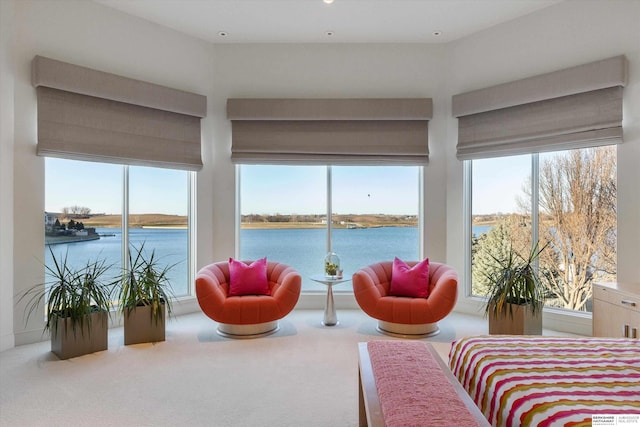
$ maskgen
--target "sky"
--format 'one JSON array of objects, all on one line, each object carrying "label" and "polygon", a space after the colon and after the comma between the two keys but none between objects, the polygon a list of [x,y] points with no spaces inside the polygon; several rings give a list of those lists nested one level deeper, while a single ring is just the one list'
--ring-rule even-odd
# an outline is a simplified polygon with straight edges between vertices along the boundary
[{"label": "sky", "polygon": [[[326,168],[322,166],[275,166],[241,165],[241,214],[322,214],[326,212]],[[381,214],[418,215],[419,168],[394,166],[380,167],[362,167],[332,166],[333,212],[339,214]],[[63,208],[76,205],[90,208],[92,213],[121,214],[123,169],[120,165],[47,158],[45,170],[46,182],[45,211],[60,212]],[[473,214],[507,213],[516,211],[516,197],[523,194],[522,187],[530,175],[530,155],[473,161]],[[164,169],[129,166],[130,194],[130,212],[134,214],[149,213],[161,213],[175,215],[187,215],[189,172]]]},{"label": "sky", "polygon": [[472,215],[499,213],[511,213],[518,212],[517,201],[518,197],[522,198],[525,194],[522,187],[528,183],[531,175],[531,155],[526,155],[488,159],[474,160],[472,166],[473,181],[472,186]]},{"label": "sky", "polygon": [[[61,212],[64,207],[81,206],[90,208],[92,213],[120,214],[122,209],[123,177],[123,166],[119,165],[91,162],[85,162],[52,158],[45,159],[45,212]],[[188,197],[188,172],[165,169],[130,166],[129,170],[130,212],[134,214],[149,213],[159,213],[175,215],[187,215]]]},{"label": "sky", "polygon": [[[241,191],[241,214],[326,214],[326,197],[327,189],[326,166],[279,166],[243,165],[241,169],[240,179]],[[373,213],[408,215],[418,215],[419,167],[364,167],[332,166],[332,173],[332,212],[339,214]]]}]

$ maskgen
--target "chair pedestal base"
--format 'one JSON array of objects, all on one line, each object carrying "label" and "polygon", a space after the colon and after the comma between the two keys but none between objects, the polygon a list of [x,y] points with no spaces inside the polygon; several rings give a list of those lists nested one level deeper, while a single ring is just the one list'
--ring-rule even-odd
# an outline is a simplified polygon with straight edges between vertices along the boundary
[{"label": "chair pedestal base", "polygon": [[279,330],[279,325],[277,320],[275,321],[257,324],[241,325],[220,323],[216,332],[220,335],[226,338],[243,339],[247,339],[263,337],[274,333]]},{"label": "chair pedestal base", "polygon": [[440,331],[437,323],[421,324],[403,324],[383,321],[379,319],[377,329],[380,333],[399,338],[412,338],[416,339],[434,336],[438,334]]}]

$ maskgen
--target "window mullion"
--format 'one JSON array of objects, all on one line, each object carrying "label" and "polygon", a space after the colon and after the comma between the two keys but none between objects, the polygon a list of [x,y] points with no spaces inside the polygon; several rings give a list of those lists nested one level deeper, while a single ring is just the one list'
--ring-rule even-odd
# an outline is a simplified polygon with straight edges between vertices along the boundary
[{"label": "window mullion", "polygon": [[123,165],[123,184],[122,188],[123,192],[122,207],[122,218],[121,222],[122,232],[122,259],[121,261],[123,269],[129,270],[129,225],[129,165]]},{"label": "window mullion", "polygon": [[332,167],[327,165],[327,252],[332,252]]},{"label": "window mullion", "polygon": [[[196,220],[197,204],[196,190],[197,176],[195,172],[188,172],[188,200],[187,223],[187,259],[188,267],[187,276],[188,282],[187,293],[191,295],[195,295],[195,291],[194,286],[195,282],[196,258],[196,242],[196,238],[197,234],[196,229],[197,224]],[[239,230],[237,226],[235,230]]]},{"label": "window mullion", "polygon": [[[531,173],[532,178],[531,181],[531,217],[532,251],[539,239],[539,154],[533,152],[531,166],[532,164]],[[539,264],[539,260],[536,258],[534,266],[537,271]]]},{"label": "window mullion", "polygon": [[463,162],[463,181],[464,185],[463,206],[463,252],[465,255],[464,269],[465,285],[465,292],[467,296],[473,296],[472,269],[472,193],[472,187],[473,183],[472,176],[473,160],[467,160]]}]

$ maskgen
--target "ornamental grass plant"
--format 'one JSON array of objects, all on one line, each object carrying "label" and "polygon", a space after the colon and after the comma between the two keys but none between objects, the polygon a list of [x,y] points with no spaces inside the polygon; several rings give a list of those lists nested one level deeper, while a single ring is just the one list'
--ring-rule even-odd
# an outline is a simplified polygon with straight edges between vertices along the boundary
[{"label": "ornamental grass plant", "polygon": [[53,337],[58,334],[58,319],[69,319],[69,322],[63,322],[66,329],[62,332],[67,333],[67,325],[70,325],[74,334],[78,331],[92,330],[84,326],[90,326],[91,318],[90,314],[98,312],[105,312],[108,316],[111,305],[111,290],[116,281],[105,279],[105,275],[111,267],[104,259],[89,260],[81,267],[77,268],[73,267],[67,251],[63,257],[57,258],[52,248],[48,246],[52,259],[52,265],[45,265],[47,280],[44,284],[35,285],[24,292],[19,301],[26,300],[27,320],[44,305],[46,316],[44,332],[50,331]]},{"label": "ornamental grass plant", "polygon": [[171,301],[175,298],[168,275],[169,271],[177,264],[167,265],[161,263],[154,250],[148,255],[145,251],[143,242],[137,249],[133,244],[129,254],[129,266],[123,270],[119,283],[118,299],[120,311],[127,314],[127,310],[134,310],[138,307],[149,306],[152,319],[159,323],[163,318],[165,306],[169,315],[172,311]]},{"label": "ornamental grass plant", "polygon": [[526,258],[513,249],[513,245],[511,243],[504,258],[500,259],[491,254],[490,255],[496,263],[496,267],[485,273],[489,283],[487,294],[488,299],[485,306],[485,314],[494,317],[504,317],[508,314],[513,319],[513,305],[529,305],[533,315],[541,310],[544,304],[544,295],[536,263],[540,255],[546,248],[548,243],[540,249],[537,241]]}]

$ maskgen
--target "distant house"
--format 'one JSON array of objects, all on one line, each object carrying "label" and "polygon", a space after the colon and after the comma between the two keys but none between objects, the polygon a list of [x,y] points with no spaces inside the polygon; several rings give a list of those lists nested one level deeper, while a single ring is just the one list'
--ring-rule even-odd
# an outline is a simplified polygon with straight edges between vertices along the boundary
[{"label": "distant house", "polygon": [[44,215],[45,230],[50,232],[53,228],[55,224],[57,218],[57,214],[53,213],[45,212]]}]

